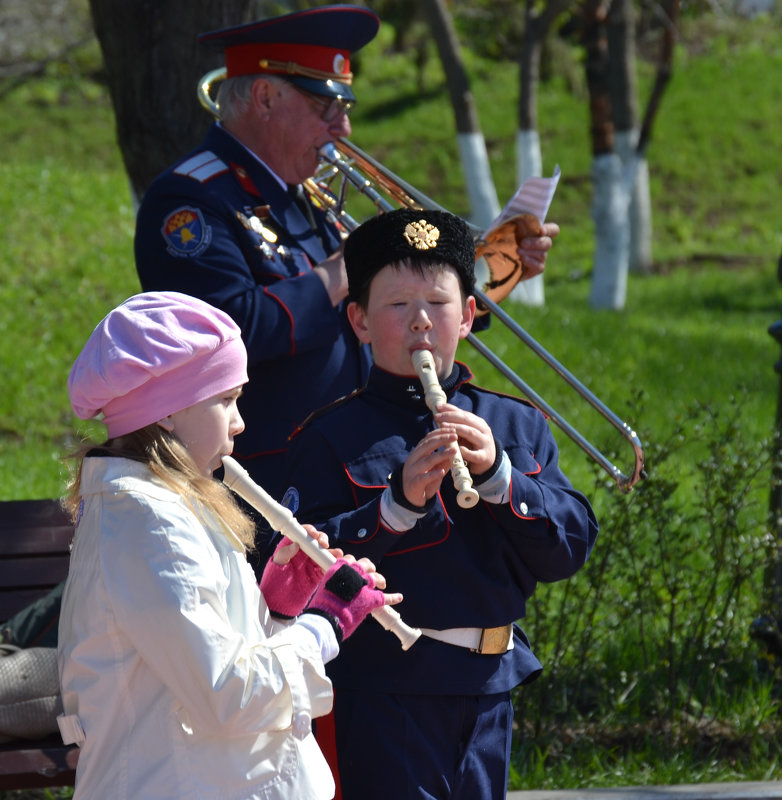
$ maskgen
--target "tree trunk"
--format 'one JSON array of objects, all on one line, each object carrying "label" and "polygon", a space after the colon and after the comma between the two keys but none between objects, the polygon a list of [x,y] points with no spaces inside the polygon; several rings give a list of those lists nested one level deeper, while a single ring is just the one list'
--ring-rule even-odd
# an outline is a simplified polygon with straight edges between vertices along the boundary
[{"label": "tree trunk", "polygon": [[637,274],[650,274],[652,267],[652,233],[653,229],[651,195],[648,163],[644,155],[639,155],[637,148],[639,137],[638,127],[625,131],[617,131],[615,137],[616,151],[625,171],[633,170],[635,175],[630,192],[628,213],[629,235],[629,272]]},{"label": "tree trunk", "polygon": [[606,24],[608,5],[607,0],[587,0],[584,7],[585,22],[584,29],[584,40],[586,51],[585,69],[589,94],[591,142],[593,156],[614,152],[614,128],[612,112],[609,73],[608,46]]},{"label": "tree trunk", "polygon": [[625,302],[629,249],[627,209],[622,181],[621,163],[614,149],[614,129],[609,74],[608,46],[606,25],[608,6],[607,0],[587,0],[584,9],[585,16],[584,39],[586,50],[586,73],[589,92],[592,152],[593,158],[592,215],[595,226],[595,250],[590,301],[593,308],[623,309]]},{"label": "tree trunk", "polygon": [[[528,177],[542,177],[542,157],[538,127],[538,91],[541,55],[546,37],[555,18],[570,4],[570,0],[549,0],[542,13],[538,13],[534,0],[526,0],[524,33],[519,61],[519,84],[520,88],[518,112],[519,122],[516,138],[517,183],[519,187]],[[517,285],[510,295],[513,299],[530,306],[543,306],[545,302],[544,275],[542,274]]]},{"label": "tree trunk", "polygon": [[94,29],[102,50],[116,120],[118,141],[129,177],[134,201],[138,201],[154,177],[171,163],[197,145],[211,121],[197,99],[196,87],[203,74],[223,64],[222,53],[197,43],[197,35],[202,32],[247,22],[258,16],[263,5],[256,0],[222,0],[218,3],[208,0],[137,0],[130,2],[115,0],[90,0]]},{"label": "tree trunk", "polygon": [[[516,179],[519,186],[528,178],[542,175],[542,158],[538,128],[537,105],[541,53],[546,32],[543,28],[541,17],[537,14],[533,0],[526,0],[524,34],[519,62],[519,126],[516,137]],[[544,278],[542,274],[518,284],[511,293],[511,298],[526,305],[542,307],[545,303]]]},{"label": "tree trunk", "polygon": [[635,20],[632,0],[613,0],[609,13],[607,30],[610,71],[612,112],[615,129],[615,147],[624,169],[634,171],[634,179],[630,187],[628,216],[629,228],[629,272],[646,274],[651,271],[652,260],[651,243],[652,239],[651,206],[648,165],[644,156],[639,156],[636,152],[639,135],[639,127],[635,70]]},{"label": "tree trunk", "polygon": [[620,158],[615,152],[596,154],[593,159],[592,170],[592,204],[591,211],[595,226],[595,247],[590,299],[591,306],[596,309],[620,310],[624,308],[626,296],[629,248],[628,197],[623,185],[623,170]]},{"label": "tree trunk", "polygon": [[[538,132],[538,88],[540,77],[540,61],[545,40],[555,19],[572,4],[572,0],[549,0],[540,14],[534,0],[526,0],[524,32],[519,60],[519,84],[520,88],[518,112],[519,123],[518,128],[520,133]],[[528,177],[540,176],[540,149],[525,148],[518,155],[520,159],[517,174],[521,182]],[[524,158],[530,158],[531,164],[525,164]]]},{"label": "tree trunk", "polygon": [[477,111],[465,67],[461,58],[459,44],[453,23],[443,0],[425,0],[423,5],[444,70],[455,118],[459,151],[463,167],[473,223],[481,228],[486,228],[499,214],[500,208],[491,174],[485,140],[481,131]]}]

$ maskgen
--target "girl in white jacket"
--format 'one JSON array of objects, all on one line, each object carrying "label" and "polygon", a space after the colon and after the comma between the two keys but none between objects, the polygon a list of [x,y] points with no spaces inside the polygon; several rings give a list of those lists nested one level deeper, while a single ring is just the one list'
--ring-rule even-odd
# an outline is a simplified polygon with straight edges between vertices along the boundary
[{"label": "girl in white jacket", "polygon": [[[340,558],[325,576],[295,546],[284,540],[264,573],[261,593],[244,553],[252,544],[254,528],[222,483],[212,477],[244,426],[235,404],[246,377],[246,352],[238,328],[228,316],[198,299],[176,293],[148,293],[134,296],[108,314],[96,328],[75,363],[68,381],[74,412],[84,420],[102,412],[108,441],[81,454],[78,472],[64,501],[73,514],[76,531],[61,613],[58,653],[64,712],[59,721],[64,741],[81,745],[74,798],[98,800],[197,800],[324,799],[333,797],[334,781],[311,733],[311,720],[330,711],[333,694],[323,664],[337,654],[339,644],[374,607],[402,600],[400,595],[382,594],[385,582],[370,562]],[[307,527],[311,535],[327,546],[325,535]],[[289,619],[282,621],[270,614],[269,605]]]}]

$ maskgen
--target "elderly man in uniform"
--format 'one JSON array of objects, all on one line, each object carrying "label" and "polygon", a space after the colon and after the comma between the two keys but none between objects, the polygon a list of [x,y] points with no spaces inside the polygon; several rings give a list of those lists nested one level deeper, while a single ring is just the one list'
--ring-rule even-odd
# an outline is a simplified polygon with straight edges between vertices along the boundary
[{"label": "elderly man in uniform", "polygon": [[[235,453],[258,483],[278,499],[284,494],[284,461],[290,433],[310,412],[364,385],[370,361],[368,350],[358,342],[349,325],[344,307],[347,285],[339,231],[324,214],[301,196],[301,184],[316,172],[319,147],[352,133],[348,115],[356,99],[352,89],[351,55],[372,40],[380,26],[377,16],[367,8],[341,5],[320,7],[200,35],[200,42],[223,49],[227,75],[218,92],[219,121],[212,125],[201,145],[159,176],[145,193],[138,215],[135,246],[137,268],[144,291],[175,290],[199,297],[230,314],[240,326],[248,350],[250,379],[239,405],[247,426]],[[543,236],[524,240],[522,251],[526,278],[541,272],[558,225],[546,223]]]}]

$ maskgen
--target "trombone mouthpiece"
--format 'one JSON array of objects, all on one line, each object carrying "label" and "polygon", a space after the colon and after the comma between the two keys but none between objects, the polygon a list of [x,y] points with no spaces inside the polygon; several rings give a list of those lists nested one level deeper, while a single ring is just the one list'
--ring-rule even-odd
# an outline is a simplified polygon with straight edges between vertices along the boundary
[{"label": "trombone mouthpiece", "polygon": [[337,160],[338,156],[336,148],[333,142],[327,142],[319,148],[318,152],[321,158],[331,163],[336,160]]}]

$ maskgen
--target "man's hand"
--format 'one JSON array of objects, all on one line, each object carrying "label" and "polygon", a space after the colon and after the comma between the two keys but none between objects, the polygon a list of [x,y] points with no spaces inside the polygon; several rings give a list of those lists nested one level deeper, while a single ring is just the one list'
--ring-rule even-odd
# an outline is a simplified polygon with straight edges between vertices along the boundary
[{"label": "man's hand", "polygon": [[321,278],[328,293],[333,306],[337,306],[348,294],[348,284],[343,254],[343,248],[341,247],[314,268],[314,272]]},{"label": "man's hand", "polygon": [[548,252],[553,244],[553,238],[559,234],[560,229],[557,223],[547,222],[542,225],[542,236],[533,236],[522,238],[521,245],[517,251],[522,259],[523,265],[521,280],[526,280],[543,273]]}]

